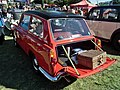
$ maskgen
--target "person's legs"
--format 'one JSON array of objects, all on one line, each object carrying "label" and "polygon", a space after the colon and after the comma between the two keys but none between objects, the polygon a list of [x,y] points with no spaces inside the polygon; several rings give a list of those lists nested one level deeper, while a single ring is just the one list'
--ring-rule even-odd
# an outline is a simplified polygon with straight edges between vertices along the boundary
[{"label": "person's legs", "polygon": [[4,35],[3,33],[0,37],[0,45],[2,45],[4,40]]},{"label": "person's legs", "polygon": [[4,37],[5,37],[4,28],[1,28],[0,39],[0,45],[2,45],[4,40],[5,40]]}]

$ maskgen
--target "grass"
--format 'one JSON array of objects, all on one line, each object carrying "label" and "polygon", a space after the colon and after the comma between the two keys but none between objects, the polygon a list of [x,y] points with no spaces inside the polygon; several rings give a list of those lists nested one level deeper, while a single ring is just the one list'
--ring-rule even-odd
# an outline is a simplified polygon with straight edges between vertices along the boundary
[{"label": "grass", "polygon": [[2,44],[4,45],[0,45],[0,90],[60,90],[58,89],[65,90],[120,90],[120,56],[120,52],[116,51],[111,47],[109,43],[104,43],[103,48],[108,54],[109,57],[117,59],[117,62],[105,70],[101,72],[82,79],[76,79],[78,80],[73,79],[69,84],[65,79],[61,79],[59,82],[53,83],[51,82],[41,75],[35,73],[32,67],[32,64],[29,58],[24,52],[22,49],[14,47],[12,38],[6,36],[6,41]]}]

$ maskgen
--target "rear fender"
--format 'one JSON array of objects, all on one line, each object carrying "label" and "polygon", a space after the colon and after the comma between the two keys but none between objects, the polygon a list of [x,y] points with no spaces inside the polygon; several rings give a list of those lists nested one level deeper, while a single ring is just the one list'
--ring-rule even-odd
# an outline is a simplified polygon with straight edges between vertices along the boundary
[{"label": "rear fender", "polygon": [[115,30],[111,36],[110,41],[112,42],[114,38],[117,34],[120,34],[120,28],[116,30]]}]

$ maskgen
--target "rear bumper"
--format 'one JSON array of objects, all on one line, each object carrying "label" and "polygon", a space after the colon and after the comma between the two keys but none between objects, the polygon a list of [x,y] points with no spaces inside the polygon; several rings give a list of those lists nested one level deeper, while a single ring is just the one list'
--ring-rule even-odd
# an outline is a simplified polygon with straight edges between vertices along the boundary
[{"label": "rear bumper", "polygon": [[112,65],[115,61],[116,62],[117,61],[113,59],[112,61],[110,58],[107,58],[106,62],[102,65],[92,70],[93,69],[89,69],[85,67],[81,66],[77,66],[77,69],[80,75],[78,76],[75,71],[72,67],[67,67],[67,73],[72,76],[76,78],[83,78],[96,73],[99,72],[100,72]]},{"label": "rear bumper", "polygon": [[65,72],[61,72],[56,76],[54,77],[49,74],[43,69],[40,67],[39,66],[39,71],[48,79],[53,82],[57,82],[59,79],[60,81],[60,79],[63,75],[64,73],[65,75]]}]

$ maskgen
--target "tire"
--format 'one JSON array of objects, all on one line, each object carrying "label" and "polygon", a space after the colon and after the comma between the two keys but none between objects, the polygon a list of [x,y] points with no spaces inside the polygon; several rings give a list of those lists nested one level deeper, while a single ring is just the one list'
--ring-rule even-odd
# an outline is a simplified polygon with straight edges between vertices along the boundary
[{"label": "tire", "polygon": [[[32,59],[32,64],[34,71],[38,76],[45,77],[44,74],[43,75],[39,69],[39,65],[37,60],[35,56],[32,54],[33,55],[29,57]],[[46,77],[46,79],[47,79],[47,78]]]},{"label": "tire", "polygon": [[115,35],[113,40],[112,43],[113,47],[117,50],[120,51],[120,34],[116,34],[118,35]]}]

